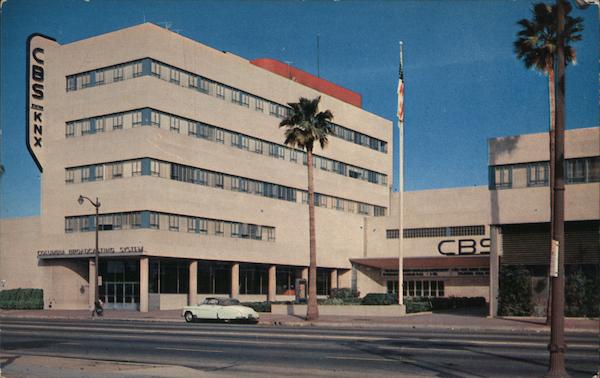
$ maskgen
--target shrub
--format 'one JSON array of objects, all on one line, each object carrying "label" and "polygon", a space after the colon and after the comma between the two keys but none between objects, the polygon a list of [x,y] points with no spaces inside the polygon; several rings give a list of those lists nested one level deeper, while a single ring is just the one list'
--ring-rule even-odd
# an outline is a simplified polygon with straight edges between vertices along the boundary
[{"label": "shrub", "polygon": [[330,290],[330,298],[339,299],[349,299],[358,297],[358,293],[354,293],[351,288],[343,288],[335,289],[335,288]]},{"label": "shrub", "polygon": [[364,305],[389,305],[398,304],[398,299],[394,294],[384,293],[369,293],[362,299],[361,304]]},{"label": "shrub", "polygon": [[580,268],[566,275],[565,288],[565,315],[579,317],[596,317],[600,315],[600,279],[596,272],[589,272],[587,276],[583,270]]},{"label": "shrub", "polygon": [[240,303],[244,306],[245,306],[249,307],[253,309],[257,312],[271,312],[271,305],[274,304],[291,304],[294,302],[286,301],[274,301],[272,302],[268,301],[264,301],[262,302],[246,302]]},{"label": "shrub", "polygon": [[417,298],[413,299],[408,299],[404,301],[406,308],[406,313],[410,313],[427,312],[432,310],[431,302],[426,298],[422,299],[420,298]]},{"label": "shrub", "polygon": [[19,288],[19,289],[4,290],[0,292],[0,309],[43,309],[43,289],[29,289],[31,288],[23,289]]},{"label": "shrub", "polygon": [[503,316],[529,316],[533,313],[531,276],[528,270],[521,266],[502,266],[500,272],[498,302],[498,315]]}]

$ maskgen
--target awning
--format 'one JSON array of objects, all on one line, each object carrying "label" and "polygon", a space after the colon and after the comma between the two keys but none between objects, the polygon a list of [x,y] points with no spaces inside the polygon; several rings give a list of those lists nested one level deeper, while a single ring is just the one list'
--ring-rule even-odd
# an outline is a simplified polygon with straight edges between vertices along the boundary
[{"label": "awning", "polygon": [[[439,269],[462,268],[485,268],[489,267],[489,255],[480,255],[478,256],[451,256],[429,257],[420,257],[404,258],[403,269]],[[386,270],[397,270],[399,261],[398,257],[392,257],[388,258],[364,258],[350,259],[351,263]]]}]

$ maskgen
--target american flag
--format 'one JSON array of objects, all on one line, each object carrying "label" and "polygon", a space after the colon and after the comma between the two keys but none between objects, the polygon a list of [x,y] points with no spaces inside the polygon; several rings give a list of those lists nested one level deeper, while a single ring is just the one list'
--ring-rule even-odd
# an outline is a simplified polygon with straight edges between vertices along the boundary
[{"label": "american flag", "polygon": [[398,103],[397,114],[399,122],[404,122],[404,84],[403,79],[404,81],[403,64],[403,44],[401,41],[400,46],[400,62],[399,71],[398,94]]}]

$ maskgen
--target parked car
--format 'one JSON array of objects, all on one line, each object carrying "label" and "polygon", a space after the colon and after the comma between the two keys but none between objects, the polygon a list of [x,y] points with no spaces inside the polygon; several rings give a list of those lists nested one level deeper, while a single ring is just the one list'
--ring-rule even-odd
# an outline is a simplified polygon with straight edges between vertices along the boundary
[{"label": "parked car", "polygon": [[192,322],[196,320],[219,320],[227,322],[232,321],[248,322],[253,323],[258,323],[259,318],[259,314],[251,308],[240,304],[239,300],[228,298],[206,298],[202,303],[195,306],[187,306],[183,308],[182,315],[186,322]]}]

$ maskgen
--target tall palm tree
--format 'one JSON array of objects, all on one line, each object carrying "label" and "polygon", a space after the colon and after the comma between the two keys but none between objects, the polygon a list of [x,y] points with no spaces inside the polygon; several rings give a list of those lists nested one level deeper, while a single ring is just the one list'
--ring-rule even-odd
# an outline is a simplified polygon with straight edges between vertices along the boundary
[{"label": "tall palm tree", "polygon": [[290,114],[280,122],[280,127],[285,127],[285,144],[292,147],[296,147],[306,150],[307,156],[308,180],[309,234],[309,245],[310,253],[308,299],[307,313],[306,320],[313,320],[318,318],[316,278],[317,277],[316,256],[315,218],[314,209],[315,203],[313,169],[313,149],[316,142],[323,149],[328,143],[327,136],[333,133],[329,121],[333,120],[333,114],[328,110],[318,112],[320,96],[312,100],[301,97],[297,103],[287,103],[291,108]]},{"label": "tall palm tree", "polygon": [[[517,34],[518,38],[514,43],[514,50],[517,58],[522,60],[528,69],[533,68],[548,76],[548,93],[550,113],[549,144],[550,155],[549,160],[549,182],[554,183],[555,161],[555,72],[557,41],[557,11],[556,6],[543,3],[536,3],[532,10],[533,20],[522,19],[516,23],[523,27]],[[576,51],[569,43],[582,40],[583,22],[581,17],[574,18],[568,15],[572,8],[569,2],[564,2],[565,20],[564,39],[565,43],[564,52],[566,64],[576,62]],[[551,219],[554,219],[553,193],[550,189]],[[549,322],[550,289],[547,304],[547,322]],[[554,238],[551,230],[551,240]],[[550,283],[550,276],[547,281]]]}]

